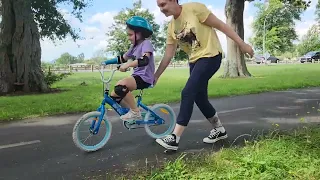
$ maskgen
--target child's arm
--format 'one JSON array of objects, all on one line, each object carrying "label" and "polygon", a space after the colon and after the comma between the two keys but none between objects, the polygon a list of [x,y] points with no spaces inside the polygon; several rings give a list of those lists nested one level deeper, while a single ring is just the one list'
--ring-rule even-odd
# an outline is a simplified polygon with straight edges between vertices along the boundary
[{"label": "child's arm", "polygon": [[152,45],[151,41],[147,40],[143,42],[141,49],[144,54],[143,53],[142,57],[136,57],[139,59],[134,60],[131,62],[127,62],[125,65],[125,67],[129,68],[130,67],[140,67],[147,66],[150,60],[149,60],[154,51],[154,49]]},{"label": "child's arm", "polygon": [[140,58],[130,62],[127,62],[125,66],[127,67],[125,68],[134,67],[140,67],[148,65],[150,56],[152,55],[150,54],[152,53],[148,52],[143,55],[145,56],[140,57]]}]

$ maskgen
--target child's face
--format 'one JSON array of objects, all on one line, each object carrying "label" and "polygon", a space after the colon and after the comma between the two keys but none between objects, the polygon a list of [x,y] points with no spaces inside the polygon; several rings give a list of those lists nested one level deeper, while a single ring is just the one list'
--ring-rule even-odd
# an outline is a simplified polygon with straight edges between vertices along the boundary
[{"label": "child's face", "polygon": [[[141,33],[136,33],[132,30],[128,28],[127,27],[127,32],[128,38],[132,44],[135,44],[135,38],[136,38],[136,42],[137,41],[141,40]],[[136,37],[135,36],[136,34]]]}]

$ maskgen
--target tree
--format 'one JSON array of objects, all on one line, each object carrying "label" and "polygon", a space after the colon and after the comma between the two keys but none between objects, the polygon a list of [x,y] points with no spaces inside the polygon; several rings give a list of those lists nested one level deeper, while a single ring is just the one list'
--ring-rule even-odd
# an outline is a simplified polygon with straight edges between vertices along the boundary
[{"label": "tree", "polygon": [[133,3],[133,7],[132,9],[128,8],[122,9],[114,18],[115,23],[112,26],[110,30],[107,34],[110,38],[109,43],[107,47],[107,52],[111,52],[115,55],[120,55],[118,54],[124,53],[129,49],[130,45],[130,41],[128,40],[125,27],[126,27],[125,23],[127,19],[128,19],[133,16],[140,16],[146,18],[152,26],[154,32],[151,39],[155,49],[161,48],[163,46],[164,38],[160,36],[159,35],[160,26],[159,25],[155,23],[154,18],[155,19],[154,15],[147,9],[146,10],[142,9],[142,4],[141,0],[137,1]]},{"label": "tree", "polygon": [[295,20],[301,20],[301,14],[304,10],[304,8],[299,6],[295,6],[287,2],[283,3],[279,0],[270,0],[269,8],[265,11],[262,3],[258,3],[255,5],[258,9],[257,16],[253,24],[254,35],[252,39],[252,42],[256,49],[263,50],[264,26],[264,21],[266,25],[266,33],[265,37],[266,41],[265,44],[266,50],[270,53],[275,55],[284,53],[292,49],[293,45],[293,40],[299,39],[295,30]]},{"label": "tree", "polygon": [[[225,66],[224,73],[221,77],[246,77],[251,76],[246,66],[243,53],[241,51],[234,41],[227,37],[227,53]],[[227,23],[240,37],[240,38],[244,39],[243,15],[245,0],[226,0],[225,11],[226,18]],[[282,2],[286,2],[295,6],[302,6],[306,8],[310,3],[303,0],[282,0]],[[248,1],[254,1],[252,0],[246,0]]]},{"label": "tree", "polygon": [[81,21],[81,16],[82,10],[89,4],[83,0],[4,0],[0,0],[0,11],[2,18],[0,25],[0,94],[6,94],[14,91],[17,86],[21,88],[25,92],[37,92],[46,91],[49,89],[44,80],[44,75],[41,69],[41,55],[40,38],[48,38],[52,40],[58,39],[62,40],[69,34],[74,40],[79,38],[79,36],[63,17],[62,13],[58,11],[58,3],[71,3],[73,6],[72,14]]},{"label": "tree", "polygon": [[320,29],[319,25],[315,24],[308,30],[307,34],[306,34],[302,37],[301,41],[298,45],[297,47],[297,51],[300,56],[305,54],[310,51],[314,51],[320,49]]},{"label": "tree", "polygon": [[81,58],[80,61],[77,57],[70,55],[72,54],[67,53],[63,53],[55,62],[57,64],[67,65],[76,63],[81,62]]},{"label": "tree", "polygon": [[102,64],[100,63],[108,58],[105,55],[105,51],[104,49],[100,49],[96,51],[95,51],[92,58],[91,58],[87,60],[86,61],[87,64]]},{"label": "tree", "polygon": [[318,0],[316,7],[315,16],[316,14],[316,19],[319,25],[320,23],[320,0]]},{"label": "tree", "polygon": [[85,59],[85,57],[84,53],[80,53],[77,57],[76,60],[77,58],[76,62],[79,63],[83,63]]}]

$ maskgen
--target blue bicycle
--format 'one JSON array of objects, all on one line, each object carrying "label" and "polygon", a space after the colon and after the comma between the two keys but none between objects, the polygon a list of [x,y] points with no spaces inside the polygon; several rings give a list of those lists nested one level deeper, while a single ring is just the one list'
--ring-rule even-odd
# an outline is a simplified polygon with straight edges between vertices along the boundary
[{"label": "blue bicycle", "polygon": [[[102,148],[107,143],[111,136],[112,130],[112,125],[111,120],[113,119],[107,117],[107,112],[105,106],[106,104],[110,105],[115,112],[120,116],[128,112],[130,109],[123,107],[115,101],[109,96],[109,91],[110,83],[113,77],[115,72],[119,69],[120,65],[116,69],[112,70],[109,79],[107,80],[104,79],[104,73],[103,66],[100,72],[103,85],[104,93],[104,97],[100,105],[96,111],[89,112],[85,114],[79,119],[77,121],[73,129],[73,141],[77,147],[84,151],[89,152],[96,151]],[[142,111],[142,119],[127,121],[120,120],[120,118],[116,118],[115,120],[123,121],[123,126],[128,129],[135,129],[144,127],[148,135],[153,138],[160,138],[173,132],[176,121],[176,114],[170,106],[166,104],[156,104],[150,108],[142,103],[142,98],[143,90],[140,90],[140,94],[136,96],[137,100],[137,105]],[[166,124],[170,125],[168,126],[163,133],[156,133],[152,132],[151,128],[155,126],[165,125]],[[97,135],[102,135],[102,140],[92,142],[87,145],[85,143],[89,138],[99,136]],[[164,118],[160,117],[160,113],[161,113],[169,117],[169,118],[166,122]],[[81,138],[80,135],[83,132],[89,135],[85,138]],[[105,132],[101,132],[102,127],[106,129]],[[82,125],[87,125],[89,126],[82,129]],[[155,112],[160,109],[159,113]],[[104,85],[107,87],[104,90]]]}]

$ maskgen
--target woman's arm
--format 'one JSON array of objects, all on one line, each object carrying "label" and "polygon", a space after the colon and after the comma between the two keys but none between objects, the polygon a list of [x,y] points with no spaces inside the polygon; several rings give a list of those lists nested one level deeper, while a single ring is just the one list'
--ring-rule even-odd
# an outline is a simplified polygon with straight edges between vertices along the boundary
[{"label": "woman's arm", "polygon": [[222,32],[234,41],[240,46],[244,44],[244,42],[233,29],[218,18],[213,14],[211,12],[208,17],[203,23],[207,25],[217,29]]},{"label": "woman's arm", "polygon": [[232,28],[223,22],[214,15],[204,4],[200,3],[194,3],[193,8],[194,13],[197,17],[200,22],[204,24],[213,28],[215,28],[222,32],[230,38],[235,42],[236,42],[243,53],[247,53],[252,57],[254,53],[250,45],[246,44]]},{"label": "woman's arm", "polygon": [[165,54],[161,61],[159,66],[155,73],[155,78],[158,79],[167,67],[169,64],[171,60],[174,56],[176,51],[177,45],[177,43],[173,43],[175,44],[167,44],[166,47]]}]

